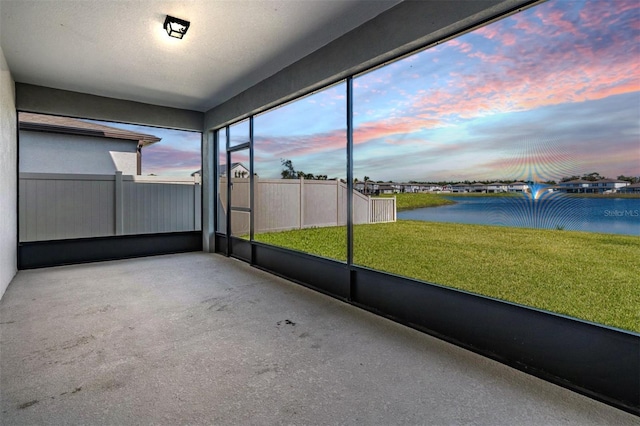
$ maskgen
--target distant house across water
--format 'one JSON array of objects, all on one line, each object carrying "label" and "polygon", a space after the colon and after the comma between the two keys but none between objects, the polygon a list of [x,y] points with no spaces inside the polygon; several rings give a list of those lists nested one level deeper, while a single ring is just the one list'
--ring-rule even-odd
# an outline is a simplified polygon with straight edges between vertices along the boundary
[{"label": "distant house across water", "polygon": [[630,184],[630,183],[626,181],[611,179],[602,179],[594,181],[579,179],[569,181],[561,182],[557,185],[559,190],[560,191],[568,193],[597,193],[626,192],[622,190]]},{"label": "distant house across water", "polygon": [[635,184],[628,185],[619,189],[618,192],[622,193],[631,194],[640,194],[640,183],[633,183]]}]

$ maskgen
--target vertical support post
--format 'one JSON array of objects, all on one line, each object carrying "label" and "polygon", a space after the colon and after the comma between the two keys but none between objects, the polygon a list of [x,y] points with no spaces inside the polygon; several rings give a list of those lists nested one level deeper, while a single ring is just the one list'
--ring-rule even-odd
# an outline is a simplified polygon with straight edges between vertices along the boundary
[{"label": "vertical support post", "polygon": [[[255,186],[254,177],[254,151],[253,147],[254,133],[254,125],[253,114],[249,119],[249,159],[250,157],[249,166],[249,194],[250,198],[249,202],[250,214],[250,241],[254,241],[255,223],[255,213],[254,206],[255,208],[254,193]],[[252,246],[250,263],[253,264],[253,244]]]},{"label": "vertical support post", "polygon": [[299,212],[299,223],[300,229],[304,229],[304,179],[302,176],[299,180],[299,203],[300,207]]},{"label": "vertical support post", "polygon": [[[346,86],[347,94],[346,98],[347,128],[347,264],[350,268],[353,263],[353,177],[353,77],[348,77],[346,81]],[[349,298],[351,301],[351,293]]]},{"label": "vertical support post", "polygon": [[114,202],[115,210],[115,235],[123,235],[124,231],[123,190],[123,184],[122,171],[115,171],[115,183],[114,187],[115,191],[115,204]]},{"label": "vertical support post", "polygon": [[201,145],[201,159],[202,163],[201,184],[199,189],[197,184],[194,190],[201,190],[201,225],[202,233],[203,251],[211,253],[215,251],[215,218],[217,206],[218,193],[219,189],[215,180],[216,176],[216,166],[214,166],[214,159],[216,159],[216,132],[209,131],[202,134]]},{"label": "vertical support post", "polygon": [[225,129],[226,135],[226,165],[227,187],[227,207],[226,226],[227,248],[226,255],[230,257],[232,244],[231,239],[232,232],[231,229],[232,223],[231,219],[232,191],[231,160],[231,153],[229,152],[230,146],[230,129],[227,125]]}]

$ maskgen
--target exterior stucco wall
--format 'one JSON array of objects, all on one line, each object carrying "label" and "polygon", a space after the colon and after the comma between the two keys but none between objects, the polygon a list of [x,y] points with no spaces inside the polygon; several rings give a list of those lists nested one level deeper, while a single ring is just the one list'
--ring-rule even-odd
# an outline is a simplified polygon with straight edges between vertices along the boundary
[{"label": "exterior stucco wall", "polygon": [[0,49],[0,192],[0,299],[17,271],[17,152],[17,133],[15,101],[15,85],[7,65],[2,49]]},{"label": "exterior stucco wall", "polygon": [[61,134],[20,130],[20,161],[20,172],[39,173],[105,174],[113,175],[117,170],[122,171],[126,175],[135,175],[137,171],[137,142],[133,141],[103,138],[98,137]]}]

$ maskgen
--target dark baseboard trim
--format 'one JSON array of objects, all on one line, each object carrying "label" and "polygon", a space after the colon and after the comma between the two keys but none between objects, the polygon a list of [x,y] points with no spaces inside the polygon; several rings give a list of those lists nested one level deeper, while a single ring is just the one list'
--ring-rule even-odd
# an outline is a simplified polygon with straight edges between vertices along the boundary
[{"label": "dark baseboard trim", "polygon": [[349,271],[346,264],[335,261],[262,244],[254,243],[254,253],[253,265],[259,268],[296,282],[342,300],[347,300],[349,296]]},{"label": "dark baseboard trim", "polygon": [[18,269],[29,269],[101,261],[186,252],[202,250],[202,231],[196,231],[183,232],[116,236],[30,242],[18,243]]}]

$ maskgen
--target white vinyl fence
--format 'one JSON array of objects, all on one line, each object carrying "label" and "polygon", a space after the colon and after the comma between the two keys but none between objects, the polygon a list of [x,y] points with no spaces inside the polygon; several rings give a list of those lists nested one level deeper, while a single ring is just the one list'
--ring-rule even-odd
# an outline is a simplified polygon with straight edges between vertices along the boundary
[{"label": "white vinyl fence", "polygon": [[[118,172],[114,175],[54,174],[44,173],[19,173],[19,238],[22,242],[122,235],[190,231],[201,231],[201,188],[198,178],[172,178],[129,176]],[[341,226],[346,225],[347,188],[345,183],[338,181],[271,179],[255,178],[255,231],[259,233],[314,227]],[[392,222],[396,220],[396,198],[372,198],[353,190],[354,224]],[[232,200],[235,207],[249,207],[249,180],[245,178],[232,178]],[[249,213],[233,211],[232,216],[233,235],[245,235],[249,233]],[[226,210],[226,178],[221,178],[220,202],[218,206],[223,232]]]},{"label": "white vinyl fence", "polygon": [[[347,199],[347,184],[336,180],[272,179],[262,179],[255,177],[254,182],[255,233],[259,233],[316,227],[341,226],[346,225]],[[353,190],[354,224],[396,222],[396,198],[372,198]],[[249,178],[232,178],[232,207],[250,207]],[[232,234],[237,235],[244,235],[249,233],[249,213],[232,211]],[[219,218],[223,220],[226,214],[226,177],[220,178],[220,194],[218,206]],[[220,225],[224,228],[224,219]]]},{"label": "white vinyl fence", "polygon": [[201,192],[198,178],[172,178],[129,176],[116,171],[116,175],[102,175],[23,173],[19,174],[19,238],[20,242],[134,234],[194,231],[201,230]]}]

